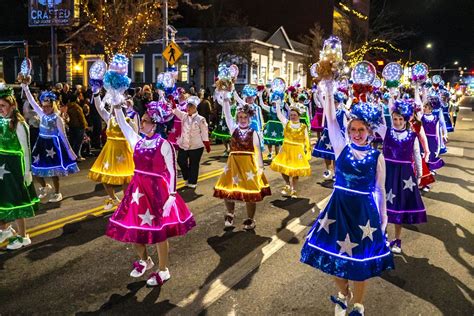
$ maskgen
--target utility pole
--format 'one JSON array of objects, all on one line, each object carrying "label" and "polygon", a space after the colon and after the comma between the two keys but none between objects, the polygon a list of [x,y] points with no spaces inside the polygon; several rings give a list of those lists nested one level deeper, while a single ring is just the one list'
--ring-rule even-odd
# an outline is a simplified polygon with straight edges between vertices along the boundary
[{"label": "utility pole", "polygon": [[52,83],[55,84],[57,80],[57,39],[56,30],[54,25],[53,25],[49,28],[51,28],[51,65]]},{"label": "utility pole", "polygon": [[[168,42],[168,0],[162,0],[163,2],[162,10],[163,22],[163,31],[162,48],[162,52],[167,47],[169,43]],[[166,72],[167,67],[167,63],[166,59],[162,56],[163,73],[165,70]]]}]

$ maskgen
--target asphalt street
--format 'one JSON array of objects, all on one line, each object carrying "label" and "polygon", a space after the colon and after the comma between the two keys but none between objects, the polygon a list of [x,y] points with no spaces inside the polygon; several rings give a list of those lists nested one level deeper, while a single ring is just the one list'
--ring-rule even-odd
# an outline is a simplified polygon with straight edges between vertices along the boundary
[{"label": "asphalt street", "polygon": [[[332,183],[322,180],[323,165],[320,159],[312,159],[313,175],[300,180],[300,199],[285,199],[279,193],[283,183],[281,176],[267,168],[265,172],[274,194],[258,205],[255,232],[244,232],[239,224],[233,231],[223,231],[225,209],[223,201],[212,197],[213,187],[226,160],[220,156],[224,148],[220,146],[213,146],[213,151],[202,158],[201,180],[195,190],[183,188],[180,192],[194,214],[197,225],[188,235],[170,240],[170,264],[171,280],[161,287],[147,289],[144,278],[132,279],[129,275],[135,255],[132,247],[103,236],[110,212],[102,213],[101,206],[106,194],[101,185],[88,180],[86,176],[93,159],[81,163],[81,173],[62,179],[61,190],[65,198],[62,202],[43,204],[36,217],[27,221],[34,242],[31,246],[14,252],[0,251],[0,315],[72,315],[97,314],[120,315],[168,314],[173,315],[332,315],[333,305],[328,298],[336,292],[331,277],[299,262],[299,254],[306,234],[332,190]],[[441,169],[431,191],[422,195],[428,214],[428,223],[421,225],[405,225],[403,232],[403,254],[395,256],[396,269],[371,280],[365,303],[366,315],[473,315],[474,209],[474,114],[474,98],[465,98],[455,131],[449,135],[448,152],[443,157],[447,165]],[[244,204],[237,204],[236,223],[240,224],[245,217]],[[149,246],[156,264],[156,250]],[[389,225],[389,235],[393,236],[393,227]]]}]

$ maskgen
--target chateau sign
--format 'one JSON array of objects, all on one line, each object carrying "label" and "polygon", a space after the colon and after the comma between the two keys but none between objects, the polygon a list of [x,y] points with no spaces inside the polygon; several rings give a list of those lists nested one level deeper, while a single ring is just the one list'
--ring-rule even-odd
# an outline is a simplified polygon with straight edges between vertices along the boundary
[{"label": "chateau sign", "polygon": [[29,0],[29,27],[46,26],[68,26],[76,24],[79,20],[79,0]]}]

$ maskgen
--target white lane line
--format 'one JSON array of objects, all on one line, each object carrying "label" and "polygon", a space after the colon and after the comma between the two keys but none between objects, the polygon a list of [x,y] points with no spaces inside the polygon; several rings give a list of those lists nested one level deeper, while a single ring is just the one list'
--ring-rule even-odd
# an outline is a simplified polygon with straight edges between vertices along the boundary
[{"label": "white lane line", "polygon": [[[255,249],[217,277],[214,281],[203,286],[200,290],[196,290],[187,297],[177,303],[178,307],[183,308],[186,314],[195,315],[206,309],[224,295],[234,286],[254,270],[260,266],[281,248],[287,244],[288,240],[282,239],[275,234],[267,245]],[[301,233],[307,226],[301,223],[300,218],[296,218],[286,226],[285,231],[293,233],[291,234],[285,234],[288,239]],[[326,204],[330,197],[330,195],[317,204],[318,207]]]},{"label": "white lane line", "polygon": [[447,151],[448,149],[447,154],[450,155],[462,157],[464,156],[464,148],[460,147],[452,146],[450,146],[448,144]]},{"label": "white lane line", "polygon": [[473,121],[473,119],[471,118],[466,118],[464,117],[460,120],[465,121]]},{"label": "white lane line", "polygon": [[470,107],[466,107],[463,106],[459,107],[460,109],[467,110],[472,110],[472,108]]}]

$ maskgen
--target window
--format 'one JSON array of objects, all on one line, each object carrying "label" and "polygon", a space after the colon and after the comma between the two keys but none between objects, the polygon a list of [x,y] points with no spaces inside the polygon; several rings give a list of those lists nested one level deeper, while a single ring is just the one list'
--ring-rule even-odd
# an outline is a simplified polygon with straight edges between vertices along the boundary
[{"label": "window", "polygon": [[303,65],[304,64],[298,63],[298,79],[300,79],[300,83],[304,86],[306,85],[306,76],[305,71]]},{"label": "window", "polygon": [[144,83],[145,81],[145,56],[143,55],[133,55],[132,58],[132,65],[131,70],[132,78],[132,82],[139,83]]},{"label": "window", "polygon": [[288,62],[287,65],[287,75],[288,81],[287,81],[289,85],[293,83],[293,62]]},{"label": "window", "polygon": [[190,54],[186,53],[179,59],[177,63],[174,64],[178,72],[178,82],[190,83],[189,82],[189,55]]},{"label": "window", "polygon": [[0,57],[0,79],[3,79],[4,82],[4,70],[3,61],[3,57]]},{"label": "window", "polygon": [[161,72],[163,72],[163,63],[161,54],[153,54],[153,76],[152,81],[156,83],[157,77]]},{"label": "window", "polygon": [[260,58],[260,78],[264,81],[264,85],[266,83],[268,78],[267,77],[267,71],[268,61],[268,57],[264,55],[261,55]]},{"label": "window", "polygon": [[251,83],[253,84],[257,84],[259,77],[258,71],[259,69],[259,55],[254,53],[252,53],[252,57],[251,72]]}]

